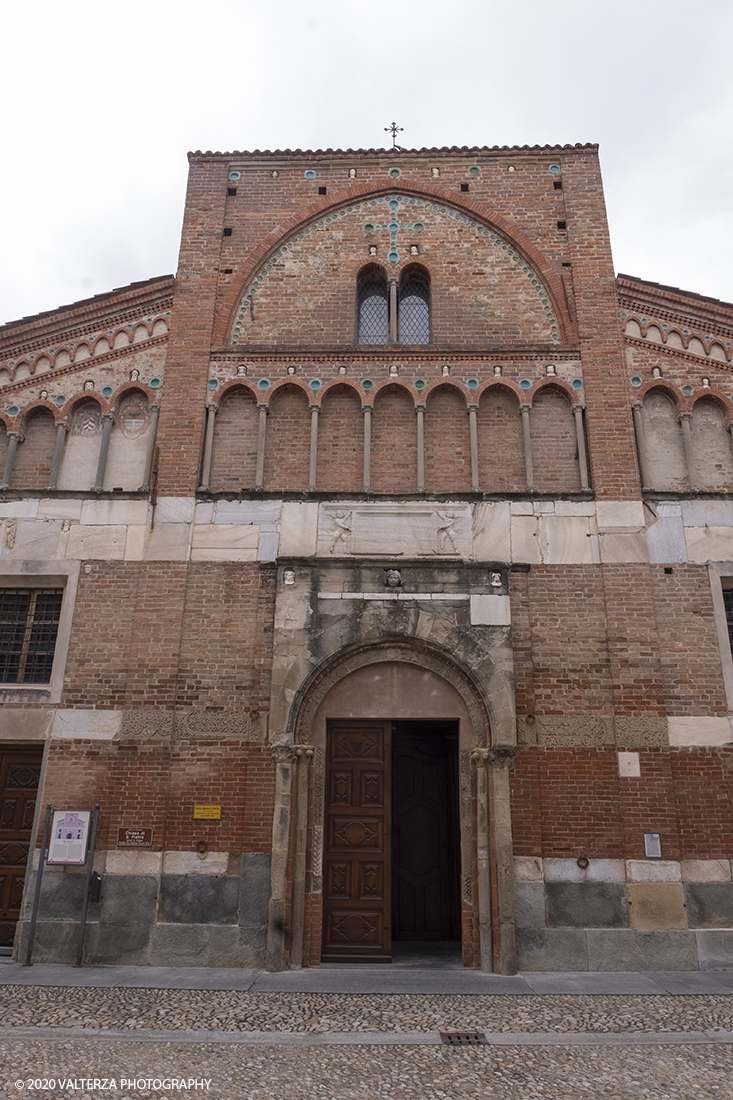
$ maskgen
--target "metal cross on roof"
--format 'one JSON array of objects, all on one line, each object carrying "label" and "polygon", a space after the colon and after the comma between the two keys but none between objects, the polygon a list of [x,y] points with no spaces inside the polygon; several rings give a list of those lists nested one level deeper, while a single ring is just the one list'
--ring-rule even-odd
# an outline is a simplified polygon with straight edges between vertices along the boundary
[{"label": "metal cross on roof", "polygon": [[390,132],[392,136],[393,140],[393,144],[392,148],[399,148],[396,143],[396,137],[399,132],[403,132],[404,128],[397,126],[395,122],[391,122],[390,126],[384,128],[386,132]]}]

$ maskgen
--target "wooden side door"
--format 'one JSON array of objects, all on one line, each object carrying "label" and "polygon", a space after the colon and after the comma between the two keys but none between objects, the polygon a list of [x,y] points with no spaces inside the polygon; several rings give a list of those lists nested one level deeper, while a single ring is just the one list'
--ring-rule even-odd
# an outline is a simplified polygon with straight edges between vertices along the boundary
[{"label": "wooden side door", "polygon": [[366,962],[391,962],[390,869],[391,836],[390,778],[390,721],[335,721],[328,722],[324,860],[324,908],[323,961]]},{"label": "wooden side door", "polygon": [[32,837],[32,827],[41,769],[42,748],[0,747],[0,947],[12,947],[21,906],[27,861]]}]

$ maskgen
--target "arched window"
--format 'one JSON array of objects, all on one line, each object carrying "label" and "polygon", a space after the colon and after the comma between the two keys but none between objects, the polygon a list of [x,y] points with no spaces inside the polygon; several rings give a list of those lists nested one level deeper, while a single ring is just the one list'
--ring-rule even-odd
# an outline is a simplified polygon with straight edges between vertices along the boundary
[{"label": "arched window", "polygon": [[399,293],[399,320],[398,324],[399,344],[428,344],[430,340],[430,291],[429,276],[426,270],[420,264],[410,264],[403,273]]},{"label": "arched window", "polygon": [[358,322],[357,343],[362,344],[382,345],[388,343],[389,327],[389,300],[386,274],[378,264],[369,264],[359,272],[357,302]]}]

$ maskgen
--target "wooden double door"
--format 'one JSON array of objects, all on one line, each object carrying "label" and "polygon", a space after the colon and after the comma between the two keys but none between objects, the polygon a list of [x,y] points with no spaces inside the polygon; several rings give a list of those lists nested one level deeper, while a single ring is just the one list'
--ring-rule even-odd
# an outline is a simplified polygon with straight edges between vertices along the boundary
[{"label": "wooden double door", "polygon": [[3,746],[0,742],[0,947],[6,948],[12,947],[19,917],[32,834],[32,829],[42,762],[42,748],[28,748],[21,746]]},{"label": "wooden double door", "polygon": [[460,940],[457,722],[329,721],[325,809],[323,961],[391,962],[392,939],[426,942]]}]

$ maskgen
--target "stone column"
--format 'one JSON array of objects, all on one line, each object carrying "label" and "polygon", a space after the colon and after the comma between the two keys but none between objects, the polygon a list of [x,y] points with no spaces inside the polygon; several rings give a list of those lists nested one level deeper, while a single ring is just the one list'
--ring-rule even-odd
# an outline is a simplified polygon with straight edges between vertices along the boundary
[{"label": "stone column", "polygon": [[[471,756],[477,767],[477,880],[479,903],[479,931],[482,971],[491,971],[493,967],[494,943],[496,939],[496,968],[498,973],[513,974],[517,971],[515,925],[515,890],[509,783],[509,771],[517,751],[515,746],[494,746],[487,749],[475,750]],[[492,853],[496,871],[496,897],[493,909],[497,919],[497,927],[492,931],[491,862]],[[489,827],[493,818],[493,830]]]},{"label": "stone column", "polygon": [[572,407],[575,419],[576,436],[579,460],[579,469],[581,485],[581,491],[587,491],[590,489],[584,424],[583,417],[583,405],[577,404]]},{"label": "stone column", "polygon": [[397,325],[398,317],[398,306],[397,297],[398,285],[396,279],[391,279],[389,285],[389,344],[396,344],[398,340],[398,329]]},{"label": "stone column", "polygon": [[480,492],[479,479],[478,446],[477,419],[478,404],[468,404],[471,469],[472,492]]},{"label": "stone column", "polygon": [[266,420],[268,412],[268,408],[265,404],[260,404],[259,411],[255,484],[255,490],[262,491],[264,487],[264,470],[266,427]]},{"label": "stone column", "polygon": [[425,492],[425,473],[424,450],[424,418],[425,404],[419,404],[416,406],[417,428],[417,492]]},{"label": "stone column", "polygon": [[362,409],[364,417],[364,449],[363,472],[363,491],[367,493],[371,492],[370,483],[371,451],[371,419],[372,409],[371,405],[362,405]]},{"label": "stone column", "polygon": [[215,419],[218,410],[218,406],[212,403],[207,405],[206,414],[206,422],[203,458],[201,480],[199,487],[199,491],[208,491],[210,479],[214,437]]},{"label": "stone column", "polygon": [[23,441],[23,435],[19,432],[10,432],[8,435],[8,447],[6,455],[6,460],[0,489],[7,489],[11,480],[13,468],[16,456],[18,444]]},{"label": "stone column", "polygon": [[310,405],[311,413],[310,457],[309,464],[309,480],[308,491],[313,493],[316,489],[317,454],[318,432],[318,422],[319,406],[315,404]]},{"label": "stone column", "polygon": [[271,751],[272,759],[276,769],[276,779],[273,824],[271,866],[271,896],[268,909],[268,927],[266,957],[266,967],[268,971],[279,971],[284,968],[285,948],[285,917],[287,886],[287,871],[293,763],[296,759],[295,746],[291,744],[272,746]]},{"label": "stone column", "polygon": [[641,401],[635,401],[632,406],[638,457],[642,487],[642,489],[648,489],[650,486],[650,480],[648,474],[648,455],[644,431],[643,416],[643,405]]},{"label": "stone column", "polygon": [[531,438],[530,427],[530,411],[531,405],[522,403],[521,408],[523,439],[523,445],[526,475],[527,491],[534,491],[534,485]]},{"label": "stone column", "polygon": [[69,429],[68,423],[59,420],[56,425],[56,436],[52,461],[47,488],[52,490],[56,490],[63,456],[66,435]]},{"label": "stone column", "polygon": [[150,407],[151,415],[151,421],[149,429],[150,434],[148,445],[143,483],[138,491],[149,492],[157,436],[157,432],[159,413],[159,405],[155,404]]},{"label": "stone column", "polygon": [[305,885],[308,815],[309,767],[314,755],[314,748],[307,746],[296,746],[295,753],[297,768],[295,846],[293,876],[290,965],[293,969],[302,967],[305,899]]},{"label": "stone column", "polygon": [[102,414],[102,432],[97,470],[93,491],[103,491],[111,435],[114,419],[113,414],[107,412]]},{"label": "stone column", "polygon": [[684,447],[690,489],[693,493],[699,489],[693,448],[692,433],[691,429],[692,413],[686,412],[680,414],[679,418],[682,428]]}]

